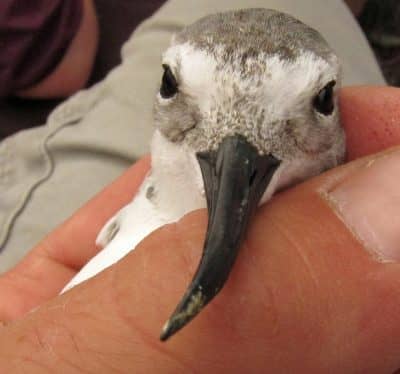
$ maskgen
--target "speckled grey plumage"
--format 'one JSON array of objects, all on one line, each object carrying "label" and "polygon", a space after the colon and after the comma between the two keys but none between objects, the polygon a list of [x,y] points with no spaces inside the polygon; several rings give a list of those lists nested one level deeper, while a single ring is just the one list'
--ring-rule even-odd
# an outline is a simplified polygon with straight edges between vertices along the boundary
[{"label": "speckled grey plumage", "polygon": [[269,9],[254,8],[214,14],[203,18],[179,32],[176,36],[176,43],[184,43],[189,41],[198,47],[213,53],[217,46],[223,46],[226,52],[225,58],[227,62],[231,62],[234,55],[240,50],[244,61],[249,57],[257,57],[260,53],[277,54],[287,59],[297,57],[302,50],[308,50],[325,59],[329,57],[332,52],[330,47],[318,32],[288,14]]},{"label": "speckled grey plumage", "polygon": [[[332,122],[338,124],[329,128],[318,126],[319,119],[313,111],[310,100],[327,82],[325,73],[311,83],[310,91],[301,92],[297,99],[298,113],[275,119],[271,118],[268,112],[268,103],[259,101],[271,74],[267,59],[271,57],[278,57],[284,64],[293,62],[305,55],[313,56],[324,61],[338,69],[336,89],[340,86],[340,71],[337,57],[322,36],[315,30],[287,14],[268,9],[256,8],[214,14],[203,18],[179,32],[173,40],[172,46],[189,44],[194,48],[212,56],[217,63],[213,78],[215,84],[220,86],[219,91],[212,99],[213,103],[207,111],[201,111],[196,100],[192,98],[190,92],[180,91],[167,106],[159,102],[155,103],[155,125],[170,141],[183,143],[195,150],[215,149],[223,138],[230,134],[240,133],[259,149],[260,153],[271,153],[282,159],[299,157],[299,152],[310,156],[319,154],[340,143],[343,149],[343,134],[339,129],[339,114],[337,110],[331,116]],[[181,81],[181,61],[177,57],[175,73],[178,81]],[[327,163],[327,167],[339,161],[334,157]],[[282,85],[290,86],[290,82],[282,80]]]}]

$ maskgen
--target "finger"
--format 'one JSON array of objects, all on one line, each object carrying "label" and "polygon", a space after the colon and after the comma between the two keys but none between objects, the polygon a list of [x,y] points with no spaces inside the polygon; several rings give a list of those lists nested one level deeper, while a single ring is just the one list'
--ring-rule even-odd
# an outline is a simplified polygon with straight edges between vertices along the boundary
[{"label": "finger", "polygon": [[[249,234],[229,284],[217,300],[208,307],[207,312],[168,344],[168,349],[190,367],[203,372],[224,364],[222,372],[264,372],[266,367],[272,372],[326,372],[329,367],[332,372],[393,372],[400,364],[397,354],[400,347],[400,266],[396,263],[384,263],[400,259],[400,217],[396,209],[400,202],[397,185],[400,174],[400,153],[381,160],[364,160],[335,171],[279,196],[270,204],[263,207]],[[138,329],[138,336],[153,337],[150,346],[155,342],[160,328],[179,300],[194,273],[201,256],[205,216],[193,215],[179,224],[165,229],[145,242],[137,255],[112,277],[120,314],[130,321],[132,328]]]},{"label": "finger", "polygon": [[62,288],[90,258],[94,256],[99,250],[95,245],[95,239],[103,224],[124,205],[130,201],[137,190],[149,168],[149,157],[138,162],[125,173],[80,209],[74,215],[37,245],[17,266],[2,276],[0,280],[0,294],[5,302],[0,305],[0,320],[7,321],[25,313],[43,301],[55,296]]},{"label": "finger", "polygon": [[[42,301],[55,295],[77,271],[100,250],[95,245],[95,239],[101,227],[107,220],[112,215],[131,199],[148,169],[149,161],[145,160],[135,166],[102,193],[96,197],[63,225],[38,245],[17,268],[10,272],[0,281],[0,289],[3,294],[8,294],[8,300],[16,300],[0,307],[0,318],[8,319],[24,313]],[[381,150],[395,144],[400,144],[400,131],[395,120],[400,116],[398,107],[400,95],[399,89],[384,87],[348,87],[341,91],[341,107],[342,121],[346,130],[347,138],[348,159],[352,159]],[[372,109],[370,103],[375,104]]]},{"label": "finger", "polygon": [[[0,340],[0,364],[10,373],[16,362],[29,372],[31,362],[21,362],[18,358],[38,352],[35,360],[48,369],[62,372],[71,367],[78,367],[83,371],[110,372],[265,372],[392,372],[399,366],[400,332],[400,265],[396,262],[382,262],[376,258],[391,255],[382,251],[400,230],[400,220],[392,219],[390,229],[377,225],[385,212],[392,216],[400,202],[396,187],[399,175],[400,150],[385,157],[375,156],[348,164],[278,195],[262,207],[256,216],[227,285],[220,294],[199,316],[167,343],[159,343],[158,338],[161,327],[180,298],[192,276],[200,258],[206,223],[205,211],[194,212],[176,224],[163,227],[143,241],[138,248],[112,267],[37,310],[22,321],[4,328]],[[378,249],[353,218],[363,213],[367,227],[379,226],[372,236],[383,239]],[[378,203],[360,213],[360,209],[372,197],[379,198]],[[374,183],[378,179],[383,183]]]},{"label": "finger", "polygon": [[400,114],[400,89],[393,87],[374,87],[361,86],[357,87],[346,87],[341,90],[340,99],[340,109],[342,122],[346,132],[347,148],[347,159],[351,160],[371,154],[376,153],[386,148],[400,144],[400,128],[399,124]]}]

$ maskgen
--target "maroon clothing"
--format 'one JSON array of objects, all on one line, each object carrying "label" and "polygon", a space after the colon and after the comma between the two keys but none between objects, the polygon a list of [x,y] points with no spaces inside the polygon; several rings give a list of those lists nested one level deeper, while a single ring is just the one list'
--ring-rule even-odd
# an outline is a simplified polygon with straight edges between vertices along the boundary
[{"label": "maroon clothing", "polygon": [[[122,45],[128,38],[139,23],[150,15],[167,0],[94,0],[96,11],[98,17],[100,32],[99,46],[92,75],[88,84],[92,84],[102,80],[110,70],[120,63],[121,59],[120,49]],[[11,96],[9,97],[0,99],[0,140],[20,130],[40,125],[46,122],[46,118],[59,102],[56,100],[35,100],[19,99]],[[37,0],[27,0],[25,1],[36,2],[37,7]],[[0,4],[6,0],[0,0]]]},{"label": "maroon clothing", "polygon": [[71,41],[79,28],[82,16],[82,0],[0,0],[0,98],[19,90],[28,87],[40,81],[52,71],[61,60]]}]

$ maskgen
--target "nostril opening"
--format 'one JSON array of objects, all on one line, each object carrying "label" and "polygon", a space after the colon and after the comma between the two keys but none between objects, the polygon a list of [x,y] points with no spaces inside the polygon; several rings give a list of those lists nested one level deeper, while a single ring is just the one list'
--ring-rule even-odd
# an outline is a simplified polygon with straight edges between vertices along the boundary
[{"label": "nostril opening", "polygon": [[250,177],[249,184],[251,186],[253,185],[255,178],[257,174],[257,170],[253,170],[253,171]]}]

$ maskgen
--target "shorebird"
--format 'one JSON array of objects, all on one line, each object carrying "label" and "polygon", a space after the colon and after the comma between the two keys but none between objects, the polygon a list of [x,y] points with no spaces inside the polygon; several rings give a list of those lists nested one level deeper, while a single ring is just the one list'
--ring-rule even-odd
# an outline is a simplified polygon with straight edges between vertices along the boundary
[{"label": "shorebird", "polygon": [[155,130],[151,144],[152,166],[139,191],[132,201],[109,220],[98,235],[97,244],[105,248],[88,263],[66,287],[64,291],[92,276],[114,263],[134,248],[145,237],[160,226],[179,220],[185,214],[196,209],[208,207],[209,220],[202,257],[197,271],[183,298],[162,330],[160,339],[165,340],[193,319],[221,289],[228,277],[252,216],[256,208],[270,199],[275,192],[335,166],[343,161],[345,150],[344,132],[340,124],[337,95],[340,79],[340,62],[320,33],[287,14],[268,9],[245,9],[210,15],[185,28],[174,36],[162,59],[163,74],[155,102],[154,116]]}]

